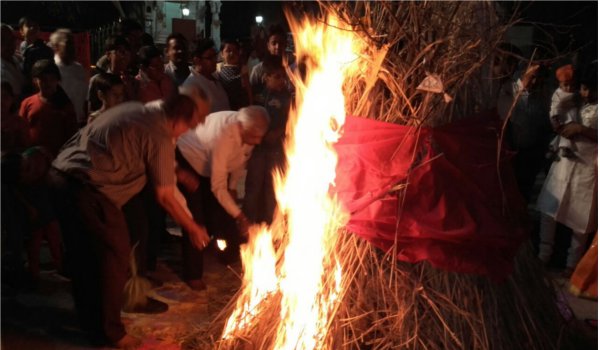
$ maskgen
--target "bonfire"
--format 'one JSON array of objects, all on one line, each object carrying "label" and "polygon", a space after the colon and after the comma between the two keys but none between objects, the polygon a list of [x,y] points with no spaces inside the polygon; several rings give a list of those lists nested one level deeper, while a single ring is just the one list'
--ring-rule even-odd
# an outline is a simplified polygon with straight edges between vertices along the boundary
[{"label": "bonfire", "polygon": [[[290,113],[286,145],[287,167],[275,175],[278,208],[273,225],[252,227],[249,242],[242,249],[243,275],[241,289],[215,320],[209,332],[198,336],[196,344],[200,348],[239,349],[555,349],[569,347],[565,324],[557,309],[554,291],[528,246],[518,211],[524,208],[512,194],[515,186],[505,168],[507,161],[496,128],[483,135],[465,135],[476,130],[456,123],[485,111],[493,98],[491,63],[508,25],[501,25],[492,4],[485,2],[324,2],[320,17],[302,17],[290,10],[286,13],[295,41],[297,62],[305,67],[302,76],[290,68],[288,72],[296,88],[296,105]],[[483,142],[480,150],[453,149],[454,145],[469,147],[474,140]],[[483,183],[490,184],[490,199],[485,203],[481,191]]]}]

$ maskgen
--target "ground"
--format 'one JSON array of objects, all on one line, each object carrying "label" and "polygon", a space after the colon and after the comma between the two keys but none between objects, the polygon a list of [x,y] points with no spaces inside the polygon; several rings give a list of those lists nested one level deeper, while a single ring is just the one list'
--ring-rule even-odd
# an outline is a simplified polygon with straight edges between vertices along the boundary
[{"label": "ground", "polygon": [[[166,313],[154,315],[130,314],[121,314],[129,332],[145,339],[142,349],[176,350],[186,348],[186,344],[193,343],[194,339],[189,339],[190,335],[197,335],[199,330],[206,329],[212,318],[216,316],[240,286],[240,264],[236,263],[231,266],[224,265],[217,261],[213,252],[205,255],[205,279],[207,290],[199,292],[192,291],[179,277],[180,266],[179,255],[180,244],[179,237],[172,237],[164,246],[155,275],[164,284],[152,290],[152,296],[170,305]],[[74,307],[70,292],[70,282],[52,270],[44,270],[41,275],[41,279],[37,288],[16,291],[3,288],[2,301],[2,332],[1,337],[2,349],[27,350],[77,350],[99,349],[92,345],[78,329]],[[42,256],[49,263],[47,252],[43,248]]]},{"label": "ground", "polygon": [[[205,281],[208,287],[206,291],[195,292],[188,288],[180,279],[179,237],[171,236],[163,246],[155,276],[164,284],[151,292],[154,297],[169,304],[169,310],[161,315],[122,314],[123,319],[129,332],[144,338],[143,350],[177,350],[201,348],[196,341],[214,317],[220,312],[240,286],[240,263],[229,266],[220,263],[213,252],[205,255]],[[42,250],[43,272],[37,289],[14,290],[2,287],[2,320],[1,339],[2,349],[11,350],[78,350],[99,349],[92,346],[78,329],[72,299],[69,292],[70,282],[50,269],[48,252],[46,246]],[[584,320],[597,319],[597,301],[588,300],[574,297],[567,290],[569,281],[563,277],[559,262],[555,262],[548,271],[559,288],[559,300],[565,300],[560,307],[565,317],[576,317],[575,326],[585,345],[597,344],[597,328],[587,324]]]}]

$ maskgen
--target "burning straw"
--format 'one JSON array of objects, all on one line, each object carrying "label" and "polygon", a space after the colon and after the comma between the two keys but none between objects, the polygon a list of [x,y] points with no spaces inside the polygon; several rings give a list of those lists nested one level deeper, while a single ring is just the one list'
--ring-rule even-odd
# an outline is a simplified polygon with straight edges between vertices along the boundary
[{"label": "burning straw", "polygon": [[[343,215],[334,221],[326,238],[332,249],[319,253],[326,269],[319,278],[324,289],[314,297],[324,303],[325,317],[317,324],[318,332],[309,334],[310,344],[293,338],[287,346],[281,345],[282,319],[289,317],[281,280],[292,277],[303,283],[305,276],[292,276],[291,271],[283,269],[287,256],[286,249],[294,238],[287,237],[290,212],[283,203],[284,213],[270,229],[260,228],[242,254],[255,256],[254,265],[246,264],[242,289],[214,321],[209,332],[197,335],[195,348],[242,349],[455,349],[549,349],[568,348],[565,324],[557,310],[554,291],[528,246],[523,246],[517,257],[513,273],[502,283],[492,282],[486,277],[437,270],[426,262],[411,264],[397,261],[395,248],[385,253],[358,237],[339,228],[343,223]],[[363,51],[355,59],[364,63],[361,73],[347,76],[343,88],[346,114],[368,116],[380,120],[416,126],[436,126],[471,115],[488,107],[495,98],[490,75],[492,59],[508,25],[500,25],[491,2],[326,2],[321,5],[324,13],[335,13],[341,20],[334,29],[353,32],[363,45]],[[311,70],[323,63],[305,47],[296,56]],[[308,98],[300,87],[298,109]],[[321,37],[316,37],[314,47],[329,44]],[[262,288],[253,284],[258,278],[263,282]],[[295,83],[304,87],[304,82],[296,77]],[[305,250],[307,262],[313,252]],[[279,204],[287,199],[278,194]],[[276,175],[281,183],[286,182],[280,175]]]}]

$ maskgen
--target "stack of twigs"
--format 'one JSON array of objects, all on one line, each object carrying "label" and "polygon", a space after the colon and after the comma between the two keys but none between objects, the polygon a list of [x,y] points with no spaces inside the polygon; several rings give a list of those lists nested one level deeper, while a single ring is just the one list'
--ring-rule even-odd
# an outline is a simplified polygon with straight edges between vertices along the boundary
[{"label": "stack of twigs", "polygon": [[[369,116],[381,120],[413,125],[437,125],[471,115],[489,107],[495,99],[494,80],[501,78],[492,76],[493,57],[498,54],[497,46],[502,42],[506,30],[517,21],[511,18],[504,24],[499,23],[493,3],[485,2],[347,2],[342,5],[325,2],[323,8],[333,9],[375,46],[389,46],[389,52],[382,64],[377,83],[372,90],[365,89],[365,85],[355,82],[349,82],[346,93],[349,112],[355,115]],[[427,76],[436,76],[443,86],[443,93],[431,93],[418,88]],[[453,100],[447,102],[444,98],[444,93]]]},{"label": "stack of twigs", "polygon": [[[395,260],[396,251],[383,252],[351,233],[339,234],[336,250],[344,272],[346,289],[339,302],[324,343],[328,349],[558,349],[569,348],[566,324],[558,311],[553,287],[527,245],[522,248],[515,262],[514,272],[504,282],[494,282],[485,277],[437,270],[425,262],[410,264]],[[367,75],[349,80],[344,87],[348,114],[416,126],[433,126],[470,116],[495,104],[492,71],[493,58],[506,30],[514,22],[501,24],[497,18],[493,3],[484,2],[349,2],[321,3],[325,11],[332,10],[359,32],[377,52],[387,52],[386,56],[372,56],[373,65],[379,68],[376,75]],[[210,330],[197,336],[193,345],[197,348],[244,349],[270,349],[276,330],[276,320],[279,316],[279,297],[274,295],[260,304],[262,320],[235,338],[225,341],[220,339],[224,324],[235,305],[235,298],[215,320]],[[428,76],[438,92],[420,88]]]}]

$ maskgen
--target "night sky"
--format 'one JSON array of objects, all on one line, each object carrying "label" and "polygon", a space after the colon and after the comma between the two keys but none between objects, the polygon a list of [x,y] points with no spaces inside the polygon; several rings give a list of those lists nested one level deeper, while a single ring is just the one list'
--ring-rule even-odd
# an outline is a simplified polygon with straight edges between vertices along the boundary
[{"label": "night sky", "polygon": [[[510,7],[519,6],[523,9],[523,17],[525,21],[532,22],[552,34],[558,46],[564,49],[571,44],[571,48],[577,48],[587,45],[585,49],[588,55],[597,55],[598,17],[598,1],[534,1],[532,2],[501,2],[502,6]],[[82,1],[1,1],[1,16],[2,22],[13,25],[17,24],[19,18],[27,14],[34,15],[47,14],[42,17],[40,24],[44,31],[52,31],[59,27],[67,27],[76,32],[90,30],[117,19],[119,15],[111,1],[86,2]],[[285,24],[285,18],[283,14],[283,6],[287,5],[306,6],[313,2],[309,1],[282,2],[276,1],[267,2],[251,1],[223,1],[221,11],[221,37],[244,39],[249,37],[250,28],[255,22],[255,15],[261,15],[265,18],[263,25],[267,28],[270,24],[279,23]],[[136,3],[127,1],[120,1],[126,13]],[[549,24],[562,26],[553,30]]]}]

